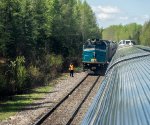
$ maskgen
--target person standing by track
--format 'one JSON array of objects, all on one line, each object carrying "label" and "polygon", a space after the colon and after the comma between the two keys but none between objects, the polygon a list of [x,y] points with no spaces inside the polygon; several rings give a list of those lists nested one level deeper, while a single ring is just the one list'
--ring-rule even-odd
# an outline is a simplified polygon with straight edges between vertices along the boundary
[{"label": "person standing by track", "polygon": [[70,77],[74,77],[74,65],[72,63],[69,65]]}]

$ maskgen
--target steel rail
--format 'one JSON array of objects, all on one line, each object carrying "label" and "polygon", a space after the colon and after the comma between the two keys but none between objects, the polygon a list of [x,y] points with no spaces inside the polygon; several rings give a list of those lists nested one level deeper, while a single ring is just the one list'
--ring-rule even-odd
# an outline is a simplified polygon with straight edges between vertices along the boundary
[{"label": "steel rail", "polygon": [[76,109],[71,117],[68,121],[66,125],[70,125],[74,119],[81,107],[88,97],[92,90],[96,84],[100,77],[100,75],[99,75],[89,90],[79,105]]},{"label": "steel rail", "polygon": [[31,125],[40,125],[53,113],[65,100],[78,88],[88,76],[88,74],[74,87],[63,99],[50,110],[46,113],[34,123]]}]

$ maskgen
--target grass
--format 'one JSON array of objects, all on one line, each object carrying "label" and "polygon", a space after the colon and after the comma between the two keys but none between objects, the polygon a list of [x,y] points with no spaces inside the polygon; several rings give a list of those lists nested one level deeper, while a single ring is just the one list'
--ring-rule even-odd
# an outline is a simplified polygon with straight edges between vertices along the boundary
[{"label": "grass", "polygon": [[[10,118],[9,117],[14,115],[19,111],[23,110],[25,106],[26,106],[30,104],[36,100],[38,100],[42,99],[43,96],[47,93],[48,93],[52,92],[53,86],[53,85],[57,84],[59,80],[63,80],[67,78],[68,74],[69,73],[64,73],[62,74],[55,79],[56,80],[51,81],[50,85],[42,87],[36,88],[37,89],[32,89],[30,93],[18,95],[12,96],[11,99],[10,99],[6,101],[0,101],[0,121],[6,119]],[[27,110],[26,108],[25,110]]]},{"label": "grass", "polygon": [[4,102],[0,102],[0,120],[3,120],[8,118],[13,115],[17,112],[21,110],[24,107],[32,103],[33,101],[41,99],[44,95],[52,90],[52,86],[48,85],[50,86],[46,86],[38,88],[31,90],[32,91],[28,94],[16,95],[11,98],[12,99]]}]

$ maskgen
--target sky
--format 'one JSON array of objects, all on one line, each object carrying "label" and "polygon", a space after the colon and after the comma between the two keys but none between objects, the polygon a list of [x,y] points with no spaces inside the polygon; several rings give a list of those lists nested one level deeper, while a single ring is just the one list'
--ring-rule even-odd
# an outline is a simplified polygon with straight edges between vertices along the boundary
[{"label": "sky", "polygon": [[86,0],[91,7],[95,14],[97,18],[97,22],[99,26],[99,27],[104,28],[108,27],[111,25],[118,25],[120,24],[125,25],[130,23],[134,23],[134,22],[138,24],[142,24],[142,26],[145,22],[150,20],[150,0]]}]

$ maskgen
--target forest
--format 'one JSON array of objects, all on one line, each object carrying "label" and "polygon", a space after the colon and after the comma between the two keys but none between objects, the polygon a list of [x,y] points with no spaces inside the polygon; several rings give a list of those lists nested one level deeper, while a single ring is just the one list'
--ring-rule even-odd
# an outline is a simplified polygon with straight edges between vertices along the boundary
[{"label": "forest", "polygon": [[85,2],[74,0],[0,0],[0,64],[0,96],[10,95],[14,94],[21,93],[26,89],[48,84],[49,81],[57,76],[58,74],[67,69],[70,62],[74,62],[77,67],[81,58],[82,48],[83,41],[84,41],[88,38],[95,38],[99,36],[99,28],[96,22],[96,18],[90,6]]},{"label": "forest", "polygon": [[94,38],[107,39],[113,40],[117,42],[122,39],[132,39],[136,40],[138,44],[150,46],[150,20],[143,25],[141,25],[134,23],[126,25],[114,25],[104,29],[99,27],[97,23],[96,17],[94,13],[91,8],[86,1],[82,2],[79,0],[0,0],[0,67],[0,95],[1,97],[15,94],[22,93],[27,89],[43,85],[47,85],[51,79],[55,78],[56,76],[64,71],[67,71],[69,63],[73,62],[77,68],[81,63],[82,50],[82,46],[85,41],[90,38]]},{"label": "forest", "polygon": [[148,21],[143,24],[145,25],[141,25],[136,23],[132,23],[125,25],[114,25],[107,27],[109,28],[101,29],[102,33],[103,40],[104,39],[108,39],[113,40],[117,42],[121,41],[119,40],[127,39],[131,39],[135,40],[137,44],[141,44],[146,46],[150,46],[150,36],[149,38],[150,30],[150,21]]}]

